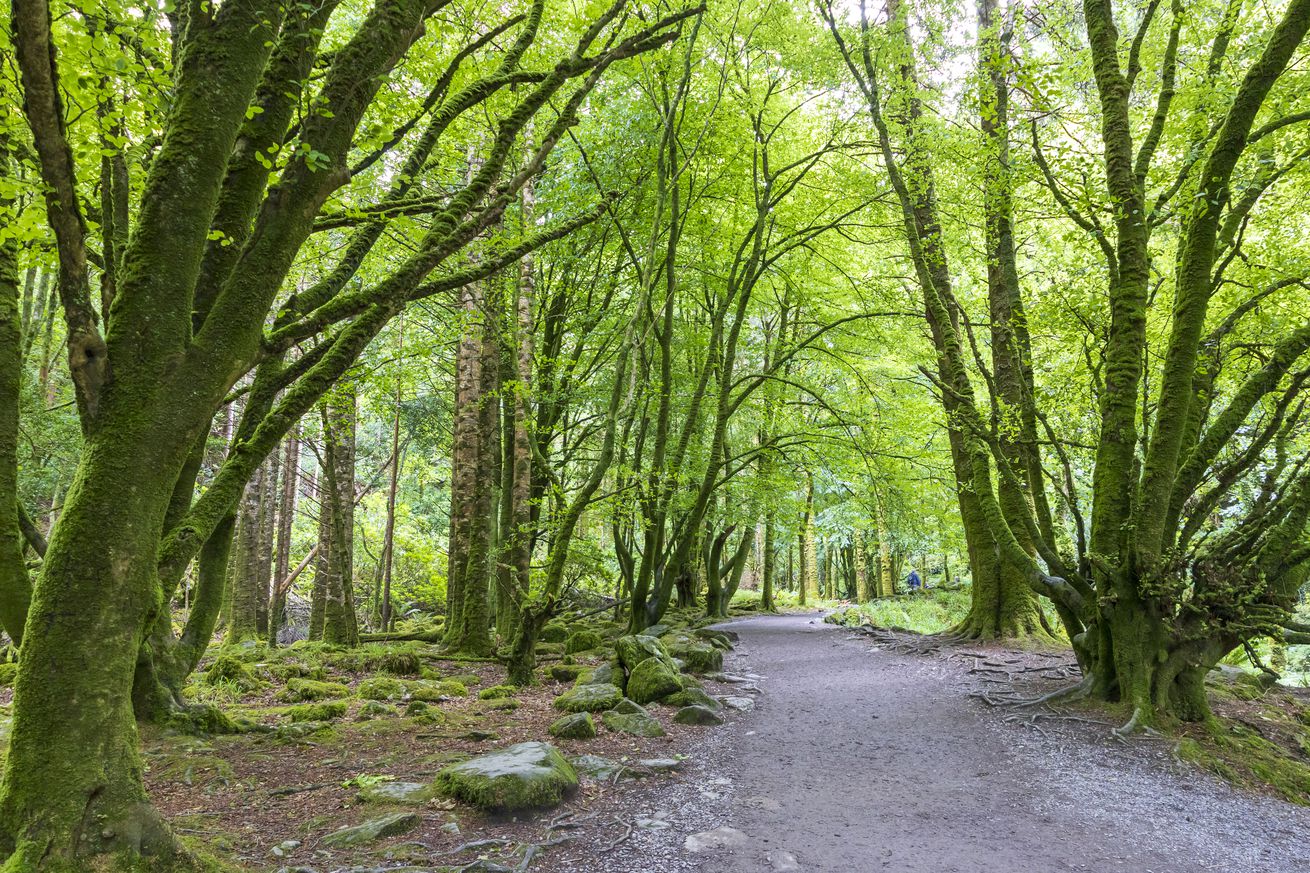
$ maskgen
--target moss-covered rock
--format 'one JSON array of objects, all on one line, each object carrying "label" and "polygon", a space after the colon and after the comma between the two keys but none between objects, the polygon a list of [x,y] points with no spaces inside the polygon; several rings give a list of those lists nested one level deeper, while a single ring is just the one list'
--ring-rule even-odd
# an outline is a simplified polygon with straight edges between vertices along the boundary
[{"label": "moss-covered rock", "polygon": [[459,697],[467,697],[469,692],[467,686],[453,679],[445,679],[436,681],[420,680],[409,683],[406,689],[413,700],[429,702],[439,702]]},{"label": "moss-covered rock", "polygon": [[635,736],[651,738],[665,736],[666,732],[657,719],[645,712],[638,713],[620,712],[615,709],[602,714],[602,721],[610,730]]},{"label": "moss-covered rock", "polygon": [[511,698],[519,691],[518,687],[511,685],[501,684],[482,689],[478,693],[478,698],[482,700],[498,700]]},{"label": "moss-covered rock", "polygon": [[558,643],[565,642],[569,635],[568,627],[562,623],[554,621],[545,624],[542,628],[538,635],[538,641],[545,643]]},{"label": "moss-covered rock", "polygon": [[586,667],[576,664],[567,664],[561,663],[550,666],[547,671],[548,676],[555,681],[560,682],[573,682],[582,674],[587,671]]},{"label": "moss-covered rock", "polygon": [[286,689],[282,696],[284,700],[295,701],[308,701],[347,697],[350,693],[350,689],[342,683],[299,678],[294,678],[288,681]]},{"label": "moss-covered rock", "polygon": [[405,805],[423,805],[438,795],[438,790],[434,784],[402,781],[383,781],[361,787],[356,796],[356,800],[362,803],[375,803]]},{"label": "moss-covered rock", "polygon": [[326,701],[320,702],[299,704],[288,708],[286,714],[289,720],[294,723],[309,722],[323,722],[338,719],[344,716],[348,709],[348,704],[344,701]]},{"label": "moss-covered rock", "polygon": [[549,732],[552,736],[570,739],[589,739],[597,736],[597,730],[590,712],[577,712],[562,717],[551,724]]},{"label": "moss-covered rock", "polygon": [[443,791],[457,798],[486,810],[505,811],[553,806],[578,786],[578,777],[572,765],[550,744],[538,742],[521,743],[444,768],[438,775],[437,784]]},{"label": "moss-covered rock", "polygon": [[356,712],[356,718],[360,720],[367,720],[376,718],[399,717],[399,710],[393,705],[376,700],[366,700]]},{"label": "moss-covered rock", "polygon": [[405,684],[398,679],[388,676],[378,676],[369,678],[361,681],[356,688],[356,695],[363,699],[373,701],[398,700],[405,696],[406,690]]},{"label": "moss-covered rock", "polygon": [[723,664],[723,651],[710,643],[687,634],[675,632],[665,635],[662,639],[670,655],[684,663],[686,669],[691,672],[701,674],[721,671]]},{"label": "moss-covered rock", "polygon": [[721,704],[702,689],[695,687],[685,687],[682,691],[664,698],[661,702],[667,705],[681,707],[696,705],[702,706],[717,711],[721,708]]},{"label": "moss-covered rock", "polygon": [[626,678],[622,670],[611,663],[605,663],[580,673],[575,681],[575,685],[600,684],[608,684],[623,688]]},{"label": "moss-covered rock", "polygon": [[611,709],[623,699],[623,692],[616,686],[608,684],[586,684],[577,686],[554,699],[554,707],[567,712],[593,712]]},{"label": "moss-covered rock", "polygon": [[676,671],[656,657],[649,657],[642,661],[632,670],[627,683],[627,696],[639,704],[654,702],[683,690]]},{"label": "moss-covered rock", "polygon": [[687,725],[718,725],[724,722],[723,717],[714,709],[702,705],[692,704],[679,709],[672,719],[675,723]]},{"label": "moss-covered rock", "polygon": [[615,650],[618,658],[623,667],[630,673],[642,662],[650,658],[655,658],[676,671],[676,667],[667,649],[659,639],[643,635],[627,635],[616,639]]},{"label": "moss-covered rock", "polygon": [[322,841],[322,846],[329,848],[348,848],[372,842],[385,837],[406,833],[419,825],[419,817],[414,813],[396,813],[386,816],[366,821],[358,825],[341,829],[326,836]]},{"label": "moss-covered rock", "polygon": [[694,636],[703,639],[723,651],[731,651],[738,637],[737,633],[705,627],[693,631]]},{"label": "moss-covered rock", "polygon": [[564,651],[567,655],[598,648],[604,645],[604,638],[597,632],[587,629],[580,629],[570,634],[565,642]]}]

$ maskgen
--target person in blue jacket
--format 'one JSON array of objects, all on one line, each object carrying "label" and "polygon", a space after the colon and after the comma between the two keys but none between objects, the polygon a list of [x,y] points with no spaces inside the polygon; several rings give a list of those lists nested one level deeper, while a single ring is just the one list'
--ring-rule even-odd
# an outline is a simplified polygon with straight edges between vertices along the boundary
[{"label": "person in blue jacket", "polygon": [[917,570],[912,569],[906,579],[907,584],[910,590],[916,590],[920,588],[922,584],[921,578],[917,572]]}]

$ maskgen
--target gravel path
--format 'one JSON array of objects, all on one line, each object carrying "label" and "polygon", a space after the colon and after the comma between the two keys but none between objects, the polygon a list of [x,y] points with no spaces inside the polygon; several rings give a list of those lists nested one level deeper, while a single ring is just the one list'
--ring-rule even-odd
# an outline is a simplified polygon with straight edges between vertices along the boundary
[{"label": "gravel path", "polygon": [[1173,761],[1166,743],[1140,739],[1128,744],[1112,742],[1104,728],[1078,723],[1038,730],[1009,722],[967,695],[979,685],[957,662],[895,654],[811,616],[778,616],[734,622],[742,641],[729,669],[759,675],[756,709],[733,720],[725,754],[716,763],[733,788],[713,812],[726,829],[701,840],[717,847],[692,853],[696,869],[726,873],[797,870],[830,873],[886,870],[898,873],[1055,873],[1061,871],[1156,873],[1302,873],[1310,869],[1310,811],[1238,790]]}]

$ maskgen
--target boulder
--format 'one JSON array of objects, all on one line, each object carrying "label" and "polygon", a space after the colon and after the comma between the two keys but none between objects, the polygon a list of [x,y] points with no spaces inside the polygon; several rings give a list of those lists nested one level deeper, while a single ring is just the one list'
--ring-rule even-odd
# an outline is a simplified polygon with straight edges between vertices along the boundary
[{"label": "boulder", "polygon": [[554,706],[558,709],[568,712],[593,712],[611,709],[623,699],[623,693],[617,686],[606,684],[586,684],[576,686],[555,699]]},{"label": "boulder", "polygon": [[709,628],[698,628],[692,632],[697,637],[724,651],[731,650],[739,637],[736,632],[726,631]]},{"label": "boulder", "polygon": [[655,658],[676,671],[672,658],[664,645],[658,638],[642,635],[626,635],[615,641],[615,649],[621,665],[630,673],[642,662],[650,658]]},{"label": "boulder", "polygon": [[576,664],[561,664],[557,663],[548,668],[547,673],[552,680],[559,682],[573,682],[589,669],[584,666]]},{"label": "boulder", "polygon": [[662,640],[671,656],[682,661],[689,672],[701,674],[721,671],[723,664],[723,651],[710,643],[683,633],[666,634]]},{"label": "boulder", "polygon": [[626,766],[614,760],[591,754],[585,754],[570,759],[577,772],[599,781],[607,781],[624,771]]},{"label": "boulder", "polygon": [[655,637],[661,637],[671,629],[667,624],[655,624],[639,632],[640,635]]},{"label": "boulder", "polygon": [[413,812],[404,812],[368,820],[358,825],[341,829],[330,834],[322,839],[322,846],[329,848],[347,848],[375,841],[381,838],[405,833],[417,826],[420,818]]},{"label": "boulder", "polygon": [[437,795],[436,787],[428,783],[397,781],[385,781],[375,784],[366,786],[360,789],[356,796],[356,800],[363,803],[386,803],[404,805],[423,805]]},{"label": "boulder", "polygon": [[627,682],[627,696],[639,704],[654,702],[683,690],[676,670],[655,657],[648,657],[633,668]]},{"label": "boulder", "polygon": [[575,631],[566,638],[564,649],[565,654],[572,654],[597,648],[604,645],[604,638],[598,633],[591,630],[584,629]]},{"label": "boulder", "polygon": [[667,705],[681,707],[696,705],[717,711],[722,706],[717,700],[701,689],[694,687],[685,687],[682,691],[664,698],[661,702]]},{"label": "boulder", "polygon": [[438,775],[437,784],[448,794],[484,809],[506,811],[553,806],[578,786],[578,776],[572,765],[550,744],[539,742],[524,742],[444,768]]},{"label": "boulder", "polygon": [[595,737],[597,732],[594,722],[590,713],[585,711],[565,715],[551,724],[549,732],[552,736],[570,739],[589,739]]},{"label": "boulder", "polygon": [[612,710],[602,714],[602,720],[606,727],[613,731],[641,737],[661,737],[667,735],[660,722],[648,713],[625,713]]},{"label": "boulder", "polygon": [[580,673],[575,681],[575,685],[602,684],[612,684],[622,689],[625,677],[622,670],[607,662],[589,670]]},{"label": "boulder", "polygon": [[675,723],[687,725],[715,725],[722,724],[725,720],[714,709],[701,705],[694,704],[681,707],[672,719]]},{"label": "boulder", "polygon": [[755,702],[752,698],[740,696],[728,696],[722,698],[723,704],[731,709],[743,712],[748,712],[754,710],[755,706]]}]

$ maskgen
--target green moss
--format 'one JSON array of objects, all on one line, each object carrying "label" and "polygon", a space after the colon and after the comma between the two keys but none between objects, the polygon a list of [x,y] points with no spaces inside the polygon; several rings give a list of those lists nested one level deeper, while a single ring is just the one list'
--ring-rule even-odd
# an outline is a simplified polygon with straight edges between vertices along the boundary
[{"label": "green moss", "polygon": [[569,631],[567,626],[562,623],[553,621],[547,623],[538,634],[538,641],[545,643],[558,643],[563,642],[569,637]]},{"label": "green moss", "polygon": [[502,684],[479,690],[478,698],[482,700],[490,700],[507,699],[513,697],[519,690],[517,686]]},{"label": "green moss", "polygon": [[380,676],[362,680],[356,688],[356,696],[369,701],[398,700],[406,694],[406,687],[400,680],[387,676]]},{"label": "green moss", "polygon": [[653,702],[677,693],[683,691],[678,672],[655,657],[648,657],[632,670],[627,683],[627,696],[638,703],[643,704]]},{"label": "green moss", "polygon": [[1216,721],[1209,728],[1206,736],[1199,738],[1188,737],[1180,740],[1175,750],[1178,756],[1233,783],[1249,787],[1269,787],[1290,802],[1310,806],[1310,767],[1289,755],[1287,751],[1263,738],[1253,730],[1239,725],[1228,726]]},{"label": "green moss", "polygon": [[565,654],[572,654],[597,648],[604,645],[604,638],[595,631],[583,629],[575,631],[566,638],[564,649]]},{"label": "green moss", "polygon": [[433,682],[425,680],[421,680],[409,683],[407,687],[408,692],[413,700],[428,702],[438,702],[458,697],[466,697],[469,692],[467,686],[460,682],[450,679]]},{"label": "green moss", "polygon": [[350,695],[350,690],[345,684],[298,678],[294,678],[288,681],[286,690],[282,696],[284,700],[293,701],[307,701],[346,697]]},{"label": "green moss", "polygon": [[292,723],[306,722],[318,722],[334,720],[343,717],[349,708],[346,701],[327,701],[321,702],[300,704],[287,708],[286,715]]},{"label": "green moss", "polygon": [[395,706],[375,700],[366,700],[356,713],[356,717],[361,720],[399,716],[399,711]]},{"label": "green moss", "polygon": [[481,685],[483,680],[477,673],[462,673],[452,675],[446,678],[450,681],[459,683],[467,687],[471,687]]},{"label": "green moss", "polygon": [[616,686],[608,684],[581,684],[554,699],[555,708],[568,712],[595,712],[611,709],[623,699],[623,692]]},{"label": "green moss", "polygon": [[0,665],[0,686],[6,687],[12,685],[17,673],[18,665],[14,663],[4,663]]},{"label": "green moss", "polygon": [[251,667],[228,651],[223,651],[209,666],[203,675],[203,681],[206,685],[213,686],[229,683],[234,685],[243,692],[254,690],[262,686]]}]

